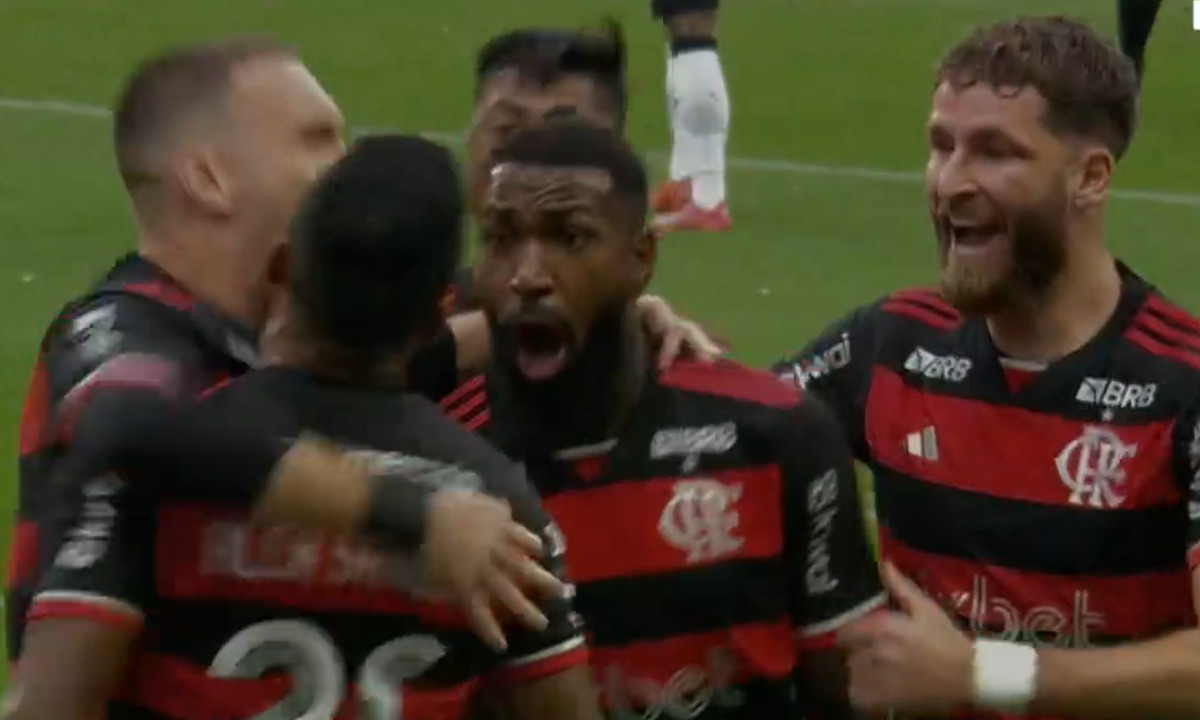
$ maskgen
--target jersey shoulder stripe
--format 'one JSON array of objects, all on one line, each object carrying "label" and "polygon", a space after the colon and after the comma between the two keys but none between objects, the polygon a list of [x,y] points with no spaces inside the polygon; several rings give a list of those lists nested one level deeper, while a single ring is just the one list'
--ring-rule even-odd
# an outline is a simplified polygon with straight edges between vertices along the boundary
[{"label": "jersey shoulder stripe", "polygon": [[944,301],[936,289],[919,287],[900,290],[886,297],[881,305],[881,310],[886,313],[910,318],[929,326],[943,330],[953,330],[963,321],[961,314]]},{"label": "jersey shoulder stripe", "polygon": [[773,407],[789,408],[800,403],[800,397],[795,388],[780,381],[779,377],[768,372],[752,369],[735,362],[726,360],[718,360],[711,363],[689,362],[675,362],[659,376],[659,385],[695,394],[724,397],[732,400]]},{"label": "jersey shoulder stripe", "polygon": [[1125,338],[1153,355],[1176,361],[1196,370],[1200,370],[1200,320],[1159,295],[1152,292],[1144,301],[1134,316],[1125,333]]}]

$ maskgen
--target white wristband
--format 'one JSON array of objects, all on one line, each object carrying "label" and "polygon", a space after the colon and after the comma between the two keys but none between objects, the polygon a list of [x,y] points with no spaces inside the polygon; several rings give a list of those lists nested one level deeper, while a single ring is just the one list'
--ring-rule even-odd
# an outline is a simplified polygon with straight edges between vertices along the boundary
[{"label": "white wristband", "polygon": [[975,706],[982,709],[1021,715],[1035,696],[1037,679],[1037,652],[1033,647],[995,640],[976,640],[974,644],[974,676]]}]

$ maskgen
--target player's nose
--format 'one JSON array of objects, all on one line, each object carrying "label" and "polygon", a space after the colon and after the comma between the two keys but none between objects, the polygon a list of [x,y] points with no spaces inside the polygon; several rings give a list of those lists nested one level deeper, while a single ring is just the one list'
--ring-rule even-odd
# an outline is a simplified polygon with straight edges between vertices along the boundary
[{"label": "player's nose", "polygon": [[973,170],[960,153],[955,152],[930,167],[931,183],[938,197],[944,201],[973,194],[977,191],[978,185]]},{"label": "player's nose", "polygon": [[513,292],[525,299],[538,299],[552,293],[554,288],[552,275],[547,265],[547,256],[541,243],[535,240],[523,242],[516,250],[516,260],[510,286]]}]

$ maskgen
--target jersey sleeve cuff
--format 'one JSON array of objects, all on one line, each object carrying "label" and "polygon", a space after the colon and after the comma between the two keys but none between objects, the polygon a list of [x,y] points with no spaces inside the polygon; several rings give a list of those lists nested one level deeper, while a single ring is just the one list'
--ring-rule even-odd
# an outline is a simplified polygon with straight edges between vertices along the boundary
[{"label": "jersey sleeve cuff", "polygon": [[571,638],[554,646],[526,655],[508,660],[488,676],[488,682],[502,685],[533,680],[542,677],[559,673],[573,667],[587,664],[588,660],[587,646],[584,637],[580,635]]},{"label": "jersey sleeve cuff", "polygon": [[44,591],[34,597],[27,614],[27,622],[49,619],[64,619],[73,618],[89,620],[109,626],[134,632],[140,631],[144,619],[141,609],[127,601],[95,593],[67,591]]},{"label": "jersey sleeve cuff", "polygon": [[812,650],[832,648],[836,644],[836,638],[838,631],[886,607],[887,601],[887,594],[881,593],[831,618],[799,627],[796,631],[798,642],[802,648]]}]

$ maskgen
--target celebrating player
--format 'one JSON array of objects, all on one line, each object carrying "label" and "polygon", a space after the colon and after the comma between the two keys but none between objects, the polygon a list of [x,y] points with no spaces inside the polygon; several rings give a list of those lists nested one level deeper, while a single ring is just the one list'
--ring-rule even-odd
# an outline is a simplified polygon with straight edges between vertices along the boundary
[{"label": "celebrating player", "polygon": [[[87,438],[63,435],[63,419],[84,415],[87,406],[102,399],[119,407],[153,405],[156,392],[184,399],[257,363],[255,344],[269,302],[269,259],[283,237],[301,195],[319,173],[344,153],[341,112],[291,49],[265,39],[228,41],[170,50],[146,62],[129,78],[117,108],[113,143],[139,228],[139,251],[121,260],[96,287],[65,306],[46,333],[22,415],[19,517],[12,543],[7,607],[10,655],[20,651],[19,625],[23,620],[38,561],[37,526],[49,478],[73,445]],[[415,360],[410,386],[433,397],[453,389],[458,381],[457,362],[480,368],[489,353],[486,324],[478,313],[455,319],[450,333]],[[197,484],[195,468],[185,464],[179,471],[156,476],[157,492],[251,502],[260,498],[263,478],[218,468]],[[694,342],[696,326],[678,322],[663,303],[654,299],[644,304],[648,330],[666,338],[664,354]],[[453,528],[494,527],[504,509],[484,497],[447,509]],[[308,464],[316,457],[333,458],[300,442],[288,466],[299,477],[328,469]],[[188,424],[143,407],[147,427],[162,429]],[[236,455],[212,450],[202,466],[208,468]],[[218,427],[208,434],[229,441],[230,433]],[[111,431],[108,423],[85,425]],[[238,487],[240,476],[254,481]]]},{"label": "celebrating player", "polygon": [[[114,431],[126,427],[155,429],[165,451],[197,438],[192,431],[171,435],[164,430],[188,424],[161,411],[159,394],[183,398],[242,371],[255,361],[255,329],[263,322],[270,295],[269,262],[303,193],[320,171],[343,155],[342,118],[336,106],[291,49],[268,40],[247,39],[175,49],[148,61],[130,77],[117,107],[114,135],[117,162],[139,225],[139,252],[120,261],[96,287],[65,307],[46,334],[22,416],[19,507],[12,543],[7,604],[9,654],[14,658],[21,648],[21,628],[39,564],[39,520],[53,508],[47,500],[52,476],[76,444],[106,447]],[[199,444],[182,448],[200,463],[178,463],[176,472],[151,473],[156,492],[225,501],[270,502],[278,493],[264,493],[268,481],[326,477],[338,453],[315,449],[302,440],[284,464],[288,472],[276,478],[271,461],[241,470],[239,454]],[[440,498],[429,511],[442,518],[432,525],[468,528],[483,522],[489,538],[504,539],[505,507],[481,495],[469,500],[459,496],[451,502]],[[274,461],[284,451],[270,438],[243,437],[210,421],[207,436]],[[393,539],[407,538],[415,550],[422,542],[425,514],[392,507]],[[482,587],[463,578],[458,569],[441,568],[447,543],[426,556],[442,572],[458,577],[460,590]],[[367,474],[343,465],[338,472],[365,484]],[[489,557],[486,543],[468,544],[483,559]],[[144,448],[155,449],[137,432],[126,432]],[[285,494],[309,487],[302,482],[289,484]],[[465,566],[486,571],[491,564],[467,562]],[[99,419],[77,424],[93,414]]]},{"label": "celebrating player", "polygon": [[493,324],[497,350],[487,375],[467,383],[446,403],[452,413],[524,464],[566,537],[569,572],[578,583],[576,602],[592,633],[594,668],[610,711],[695,717],[796,717],[791,675],[797,668],[811,685],[806,700],[835,710],[844,696],[841,656],[832,649],[833,633],[884,602],[858,508],[852,461],[827,410],[768,376],[731,364],[676,364],[660,372],[652,362],[632,307],[655,269],[655,237],[646,229],[647,181],[643,167],[616,133],[568,118],[519,134],[497,155],[483,217],[483,246],[477,270],[478,290]]},{"label": "celebrating player", "polygon": [[941,259],[941,290],[903,290],[852,313],[779,368],[828,401],[845,422],[857,454],[873,468],[887,581],[901,612],[871,626],[847,631],[843,639],[851,651],[851,697],[864,710],[917,714],[1006,712],[1019,716],[1102,718],[1190,717],[1200,712],[1200,631],[1195,628],[1197,524],[1188,520],[1200,477],[1200,323],[1111,256],[1105,245],[1104,216],[1115,166],[1128,148],[1135,127],[1137,79],[1129,59],[1085,25],[1058,17],[1003,22],[978,30],[945,55],[937,72],[928,127],[927,191]]},{"label": "celebrating player", "polygon": [[670,41],[665,87],[672,138],[669,179],[655,194],[656,227],[663,231],[678,230],[724,231],[732,226],[725,199],[725,157],[730,117],[730,100],[717,49],[718,0],[652,0],[652,12],[665,26]]},{"label": "celebrating player", "polygon": [[[214,505],[156,501],[107,477],[70,477],[55,558],[32,605],[14,717],[86,720],[93,717],[248,718],[275,709],[289,717],[455,718],[473,680],[485,671],[499,670],[516,718],[599,718],[582,638],[563,595],[547,608],[548,624],[541,632],[514,634],[506,655],[499,658],[468,633],[455,612],[423,593],[413,556],[332,535],[321,537],[260,525],[246,512]],[[550,565],[560,570],[562,558],[554,529],[519,468],[480,438],[446,418],[434,404],[404,390],[408,358],[441,324],[437,302],[459,260],[462,205],[459,179],[448,151],[417,138],[377,137],[363,140],[323,178],[305,204],[291,234],[290,293],[272,349],[279,365],[251,373],[214,392],[208,401],[285,439],[312,430],[355,446],[370,464],[420,467],[431,485],[501,494],[526,526],[542,535]]]}]

